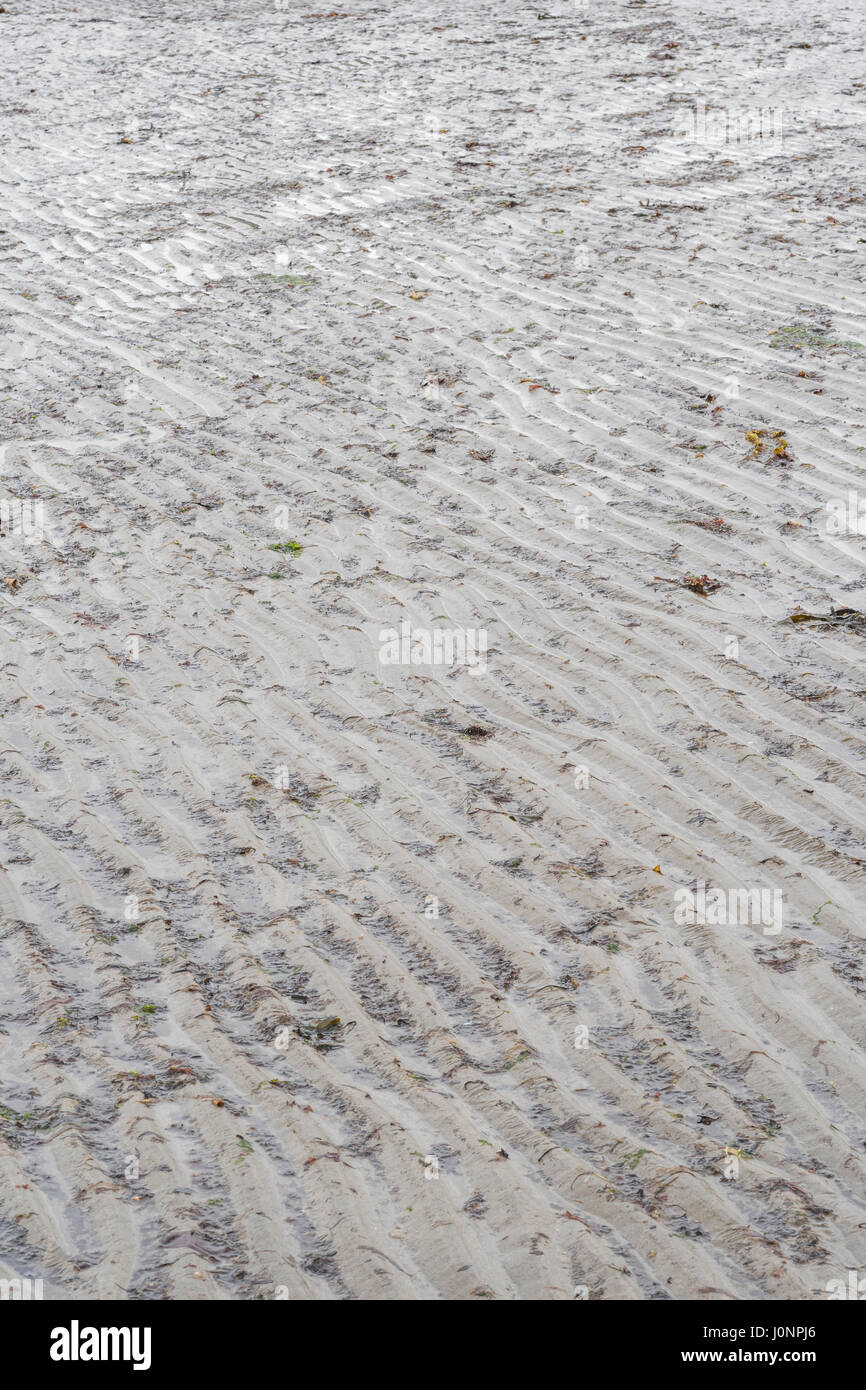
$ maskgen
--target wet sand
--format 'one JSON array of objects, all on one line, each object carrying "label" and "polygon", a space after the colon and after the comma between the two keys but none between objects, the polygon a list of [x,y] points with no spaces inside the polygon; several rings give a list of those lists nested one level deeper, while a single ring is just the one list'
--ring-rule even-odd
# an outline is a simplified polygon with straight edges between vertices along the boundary
[{"label": "wet sand", "polygon": [[[1,15],[0,401],[3,497],[41,505],[42,535],[25,536],[10,510],[0,537],[2,670],[0,940],[0,1278],[42,1277],[47,1297],[125,1299],[826,1299],[826,1283],[864,1265],[863,985],[865,538],[827,525],[828,504],[860,497],[864,460],[862,13],[785,5],[407,3],[317,11],[308,3],[141,1],[18,4]],[[486,633],[483,664],[383,663],[381,633]],[[678,905],[717,894],[776,894],[757,920],[684,920]],[[759,139],[692,126],[694,108],[782,113]]]}]

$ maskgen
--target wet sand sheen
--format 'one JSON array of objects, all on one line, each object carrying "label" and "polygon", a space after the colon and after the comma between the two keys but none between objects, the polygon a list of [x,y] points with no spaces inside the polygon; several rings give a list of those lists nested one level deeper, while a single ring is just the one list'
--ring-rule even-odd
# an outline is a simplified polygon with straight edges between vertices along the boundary
[{"label": "wet sand sheen", "polygon": [[[149,14],[83,2],[71,13],[40,4],[1,20],[10,55],[0,265],[3,497],[42,503],[40,538],[11,510],[2,525],[3,825],[0,919],[0,1278],[39,1276],[53,1298],[810,1299],[863,1263],[863,631],[863,538],[855,524],[864,455],[859,43],[854,14],[816,21],[805,4],[595,7],[404,3],[318,15],[241,0],[222,18],[183,0]],[[784,109],[781,147],[678,138],[695,103],[717,110]],[[399,646],[403,633],[429,635],[424,663]]]}]

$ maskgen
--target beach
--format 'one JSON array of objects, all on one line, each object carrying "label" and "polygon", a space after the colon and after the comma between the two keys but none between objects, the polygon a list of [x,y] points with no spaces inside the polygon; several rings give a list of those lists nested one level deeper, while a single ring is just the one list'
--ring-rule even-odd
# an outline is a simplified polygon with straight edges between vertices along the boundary
[{"label": "beach", "polygon": [[311,1],[17,3],[0,13],[5,75],[0,140],[0,650],[2,654],[0,921],[0,1280],[43,1279],[46,1298],[118,1300],[823,1300],[866,1263],[863,1117],[866,650],[862,10],[767,4],[392,2],[319,11]]}]

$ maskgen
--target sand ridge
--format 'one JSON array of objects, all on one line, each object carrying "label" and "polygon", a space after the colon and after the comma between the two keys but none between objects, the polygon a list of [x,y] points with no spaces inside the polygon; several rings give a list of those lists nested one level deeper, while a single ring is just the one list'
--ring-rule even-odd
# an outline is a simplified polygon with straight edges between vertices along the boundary
[{"label": "sand ridge", "polygon": [[[416,0],[371,6],[139,0],[62,10],[40,0],[0,16],[5,61],[0,302],[2,657],[0,980],[0,1277],[41,1276],[51,1297],[373,1299],[811,1299],[864,1262],[863,990],[863,534],[856,529],[863,464],[863,103],[858,9],[817,18],[807,5],[521,4]],[[718,113],[776,112],[758,139],[711,126]],[[432,660],[457,635],[484,633],[484,662]],[[784,907],[735,921],[742,891]],[[382,661],[383,643],[408,624],[408,660]]]}]

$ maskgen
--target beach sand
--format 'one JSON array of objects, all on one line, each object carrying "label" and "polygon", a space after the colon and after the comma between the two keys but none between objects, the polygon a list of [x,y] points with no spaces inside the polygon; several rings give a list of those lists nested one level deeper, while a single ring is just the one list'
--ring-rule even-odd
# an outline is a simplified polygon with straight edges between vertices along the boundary
[{"label": "beach sand", "polygon": [[0,266],[2,861],[0,877],[0,1278],[42,1277],[47,1297],[85,1299],[815,1299],[866,1262],[863,1099],[864,703],[864,288],[862,10],[786,4],[486,3],[225,2],[12,0],[0,18],[3,55]]}]

